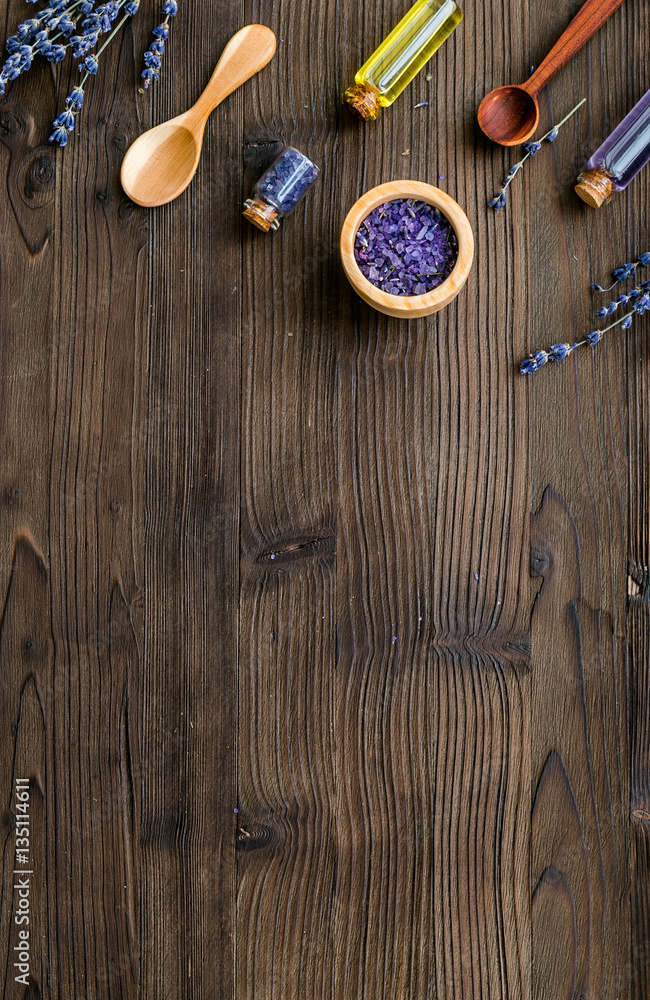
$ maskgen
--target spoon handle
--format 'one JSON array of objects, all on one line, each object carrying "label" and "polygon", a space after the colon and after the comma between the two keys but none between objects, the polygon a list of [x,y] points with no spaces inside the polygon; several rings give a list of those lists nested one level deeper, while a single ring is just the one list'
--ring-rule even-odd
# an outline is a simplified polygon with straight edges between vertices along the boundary
[{"label": "spoon handle", "polygon": [[214,109],[231,93],[267,65],[275,52],[276,40],[274,33],[265,25],[253,24],[240,29],[228,42],[207,86],[191,110],[191,115],[204,122]]},{"label": "spoon handle", "polygon": [[546,84],[583,46],[604,24],[624,0],[586,0],[580,10],[546,58],[523,86],[530,95],[536,98]]}]

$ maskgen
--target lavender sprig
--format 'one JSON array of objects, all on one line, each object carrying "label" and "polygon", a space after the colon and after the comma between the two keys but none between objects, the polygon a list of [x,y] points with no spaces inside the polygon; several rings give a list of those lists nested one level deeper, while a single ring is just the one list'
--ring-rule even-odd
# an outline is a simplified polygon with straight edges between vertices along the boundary
[{"label": "lavender sprig", "polygon": [[128,11],[118,24],[110,30],[120,10],[129,6],[128,0],[109,0],[109,2],[95,9],[81,26],[87,30],[91,49],[96,45],[100,34],[108,31],[105,41],[95,54],[91,54],[84,43],[73,48],[73,57],[80,59],[79,68],[83,74],[80,84],[67,96],[65,110],[58,115],[53,124],[54,130],[48,140],[63,147],[67,144],[69,135],[74,129],[77,116],[83,105],[84,95],[84,88],[89,76],[97,74],[100,56],[109,44],[114,36],[132,15]]},{"label": "lavender sprig", "polygon": [[608,292],[620,282],[627,280],[635,275],[639,266],[647,267],[650,263],[650,252],[645,252],[639,255],[637,261],[625,263],[622,267],[616,268],[613,272],[614,281],[609,287],[605,288],[598,284],[592,284],[592,290],[599,292]]},{"label": "lavender sprig", "polygon": [[[76,117],[83,107],[85,86],[89,77],[97,73],[101,54],[128,19],[136,14],[141,0],[105,0],[98,4],[93,0],[49,0],[47,6],[19,25],[14,35],[9,37],[6,44],[8,57],[0,69],[0,97],[4,94],[8,83],[30,69],[36,55],[40,55],[55,65],[64,60],[69,53],[78,61],[82,79],[66,98],[65,107],[55,119],[50,141],[65,147],[75,126]],[[169,33],[169,19],[177,13],[177,0],[165,0],[163,6],[164,22],[154,30],[155,40],[145,58],[147,70],[154,74],[151,78],[157,78],[165,41]],[[97,47],[102,36],[106,36],[101,48]],[[124,15],[117,24],[120,12]],[[39,0],[27,0],[35,4]]]},{"label": "lavender sprig", "polygon": [[162,10],[165,17],[164,21],[155,28],[153,32],[154,38],[144,56],[145,68],[140,75],[144,80],[144,86],[146,90],[159,76],[165,49],[165,43],[169,34],[169,22],[171,17],[175,17],[178,9],[176,0],[165,0]]},{"label": "lavender sprig", "polygon": [[526,152],[523,158],[509,169],[508,174],[502,182],[502,187],[496,196],[487,204],[497,212],[506,205],[506,191],[514,178],[529,158],[535,156],[542,147],[542,143],[546,141],[552,143],[557,137],[559,130],[579,109],[586,101],[585,97],[576,107],[558,123],[551,128],[540,140],[523,143],[523,147]]},{"label": "lavender sprig", "polygon": [[[586,345],[596,346],[607,332],[619,326],[624,330],[629,329],[635,316],[641,315],[650,310],[650,280],[643,283],[613,304],[616,309],[623,299],[632,303],[632,310],[622,317],[616,320],[601,330],[594,330],[582,341],[572,344],[555,344],[547,351],[538,351],[522,361],[520,367],[521,374],[532,374],[538,370],[550,361],[561,361],[570,356],[576,348]],[[605,315],[610,311],[606,308]],[[599,316],[604,314],[599,310]]]}]

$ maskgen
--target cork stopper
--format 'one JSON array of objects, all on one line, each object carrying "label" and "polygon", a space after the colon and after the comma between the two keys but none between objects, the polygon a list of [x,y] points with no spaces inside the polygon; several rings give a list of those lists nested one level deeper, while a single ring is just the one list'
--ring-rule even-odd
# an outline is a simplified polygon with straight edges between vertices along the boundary
[{"label": "cork stopper", "polygon": [[278,211],[271,205],[259,198],[255,198],[246,200],[243,214],[245,218],[263,232],[269,232],[270,229],[277,230],[280,224],[280,217]]},{"label": "cork stopper", "polygon": [[378,92],[366,85],[357,85],[355,84],[346,90],[344,97],[345,102],[352,113],[363,121],[371,121],[377,118],[381,108]]},{"label": "cork stopper", "polygon": [[615,189],[613,177],[606,170],[590,169],[579,176],[575,190],[578,195],[585,203],[594,208],[600,208],[604,202],[610,198]]}]

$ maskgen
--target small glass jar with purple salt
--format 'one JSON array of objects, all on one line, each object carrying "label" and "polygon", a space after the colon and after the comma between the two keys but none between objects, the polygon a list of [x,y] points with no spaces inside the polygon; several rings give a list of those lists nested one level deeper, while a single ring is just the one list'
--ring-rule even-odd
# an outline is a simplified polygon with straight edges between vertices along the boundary
[{"label": "small glass jar with purple salt", "polygon": [[318,177],[320,172],[313,162],[298,150],[287,146],[254,186],[252,197],[245,202],[244,215],[253,225],[265,232],[278,229],[281,219],[292,211]]}]

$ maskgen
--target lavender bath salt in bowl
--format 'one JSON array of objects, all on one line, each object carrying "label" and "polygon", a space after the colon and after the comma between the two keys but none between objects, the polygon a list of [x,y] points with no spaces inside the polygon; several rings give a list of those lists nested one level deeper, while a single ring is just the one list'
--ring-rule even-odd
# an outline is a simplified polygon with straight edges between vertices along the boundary
[{"label": "lavender bath salt in bowl", "polygon": [[455,298],[467,279],[473,262],[474,242],[472,230],[465,213],[451,197],[436,187],[416,181],[397,181],[381,185],[364,194],[348,213],[341,234],[341,256],[348,279],[362,299],[379,311],[398,318],[414,318],[429,315],[445,307]]}]

